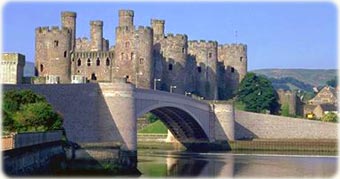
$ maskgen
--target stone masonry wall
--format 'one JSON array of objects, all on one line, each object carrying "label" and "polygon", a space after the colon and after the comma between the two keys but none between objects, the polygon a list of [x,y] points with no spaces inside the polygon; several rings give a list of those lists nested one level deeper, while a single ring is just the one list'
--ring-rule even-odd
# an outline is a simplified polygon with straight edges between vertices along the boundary
[{"label": "stone masonry wall", "polygon": [[238,139],[256,138],[269,139],[337,139],[338,128],[338,124],[336,123],[325,122],[294,118],[255,113],[240,111],[235,111],[235,138]]}]

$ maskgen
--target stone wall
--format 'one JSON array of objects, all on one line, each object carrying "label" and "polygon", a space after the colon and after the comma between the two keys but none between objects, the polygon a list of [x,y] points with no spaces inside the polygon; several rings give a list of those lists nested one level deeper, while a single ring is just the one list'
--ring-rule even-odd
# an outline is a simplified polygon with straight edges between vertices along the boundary
[{"label": "stone wall", "polygon": [[42,172],[53,172],[52,170],[56,169],[62,163],[58,162],[52,166],[52,163],[57,160],[62,159],[65,155],[64,151],[60,142],[62,138],[62,131],[56,131],[52,132],[25,133],[23,133],[14,135],[14,144],[12,149],[3,151],[4,172],[9,175],[18,175],[39,174]]},{"label": "stone wall", "polygon": [[278,116],[240,111],[235,111],[235,139],[249,139],[253,138],[272,139],[337,139],[338,127],[338,123],[323,122],[303,119]]}]

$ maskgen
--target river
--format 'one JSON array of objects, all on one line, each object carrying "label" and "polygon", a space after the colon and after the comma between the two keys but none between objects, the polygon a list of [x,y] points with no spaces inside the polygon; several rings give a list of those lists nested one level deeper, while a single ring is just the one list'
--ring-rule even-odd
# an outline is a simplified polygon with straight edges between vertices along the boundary
[{"label": "river", "polygon": [[142,177],[165,176],[182,176],[187,177],[191,176],[206,177],[331,177],[337,172],[338,166],[338,157],[336,156],[296,155],[258,154],[248,154],[225,152],[196,153],[192,152],[180,151],[152,150],[138,150],[138,170],[142,173]]}]

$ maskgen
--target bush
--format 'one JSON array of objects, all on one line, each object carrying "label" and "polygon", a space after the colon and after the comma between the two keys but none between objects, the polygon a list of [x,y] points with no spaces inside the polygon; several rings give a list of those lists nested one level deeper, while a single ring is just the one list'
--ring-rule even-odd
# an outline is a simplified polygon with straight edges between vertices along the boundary
[{"label": "bush", "polygon": [[332,112],[325,114],[321,119],[321,121],[328,122],[337,122],[338,120],[338,118],[337,114],[336,114]]},{"label": "bush", "polygon": [[159,120],[159,118],[153,114],[151,113],[147,113],[145,116],[148,122],[150,123],[157,122],[155,121]]},{"label": "bush", "polygon": [[62,127],[62,118],[58,113],[54,112],[52,106],[47,103],[46,99],[42,96],[36,94],[29,90],[12,90],[4,93],[4,99],[2,108],[2,112],[4,117],[3,123],[4,131],[2,132],[26,132],[47,131],[61,129]]}]

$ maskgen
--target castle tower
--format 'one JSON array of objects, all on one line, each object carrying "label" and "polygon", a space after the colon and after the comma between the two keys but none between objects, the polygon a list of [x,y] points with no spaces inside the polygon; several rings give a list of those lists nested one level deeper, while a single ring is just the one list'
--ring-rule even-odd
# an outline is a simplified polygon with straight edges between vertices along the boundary
[{"label": "castle tower", "polygon": [[191,63],[195,63],[195,65],[193,66],[191,75],[193,75],[195,79],[194,85],[195,87],[195,91],[198,95],[203,97],[209,100],[215,100],[218,98],[217,87],[217,41],[207,41],[202,40],[200,41],[188,41],[188,52]]},{"label": "castle tower", "polygon": [[178,34],[174,35],[169,33],[164,39],[159,42],[160,46],[160,53],[162,60],[162,74],[161,89],[166,91],[170,91],[171,86],[177,86],[173,91],[175,93],[184,94],[187,88],[188,83],[186,66],[187,64],[187,35]]},{"label": "castle tower", "polygon": [[144,27],[140,26],[136,30],[133,24],[133,18],[134,12],[130,10],[119,10],[119,25],[116,29],[116,40],[114,53],[115,55],[115,60],[112,69],[113,78],[120,78],[125,77],[130,82],[134,84],[139,88],[151,88],[153,73],[153,66],[154,66],[152,57],[153,37],[153,30],[149,27]]},{"label": "castle tower", "polygon": [[152,19],[151,22],[152,28],[154,32],[154,36],[155,38],[160,37],[164,37],[164,29],[165,21],[163,20]]},{"label": "castle tower", "polygon": [[103,21],[96,20],[98,21],[90,21],[91,31],[91,51],[103,51]]},{"label": "castle tower", "polygon": [[119,10],[119,26],[122,27],[133,27],[134,23],[133,22],[134,15],[134,11],[130,10]]},{"label": "castle tower", "polygon": [[37,76],[42,76],[47,77],[47,81],[50,78],[59,79],[59,83],[70,83],[71,69],[70,53],[72,41],[72,32],[69,28],[63,27],[60,30],[59,27],[54,27],[50,28],[46,27],[38,27],[35,31],[36,38],[35,41],[35,68]]},{"label": "castle tower", "polygon": [[75,49],[76,43],[75,38],[76,40],[76,16],[77,16],[75,12],[73,12],[65,11],[61,13],[61,19],[62,27],[64,27],[68,28],[71,32],[71,50],[74,51]]},{"label": "castle tower", "polygon": [[[218,59],[219,63],[222,67],[220,68],[224,68],[224,74],[219,77],[221,78],[225,78],[218,81],[222,81],[225,80],[225,82],[221,84],[220,84],[219,88],[223,91],[219,91],[220,95],[220,99],[224,99],[232,97],[233,95],[236,91],[240,82],[245,76],[247,72],[247,45],[243,44],[233,44],[229,45],[223,45],[218,47]],[[226,86],[221,86],[221,85],[225,85]]]}]

